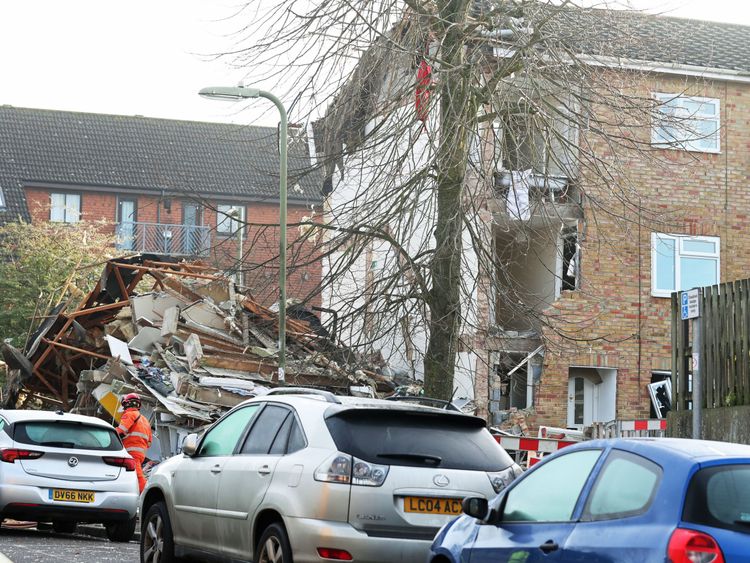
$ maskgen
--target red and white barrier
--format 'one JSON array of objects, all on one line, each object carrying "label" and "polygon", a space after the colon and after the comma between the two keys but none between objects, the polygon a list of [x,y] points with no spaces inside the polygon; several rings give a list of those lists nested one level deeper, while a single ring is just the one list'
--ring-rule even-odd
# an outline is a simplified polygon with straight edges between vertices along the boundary
[{"label": "red and white barrier", "polygon": [[667,427],[667,423],[666,419],[646,419],[640,420],[619,421],[621,431],[656,431],[660,430],[664,431]]},{"label": "red and white barrier", "polygon": [[495,435],[494,437],[497,442],[507,450],[523,451],[547,453],[551,453],[577,442],[571,441],[522,437],[513,437],[501,435]]}]

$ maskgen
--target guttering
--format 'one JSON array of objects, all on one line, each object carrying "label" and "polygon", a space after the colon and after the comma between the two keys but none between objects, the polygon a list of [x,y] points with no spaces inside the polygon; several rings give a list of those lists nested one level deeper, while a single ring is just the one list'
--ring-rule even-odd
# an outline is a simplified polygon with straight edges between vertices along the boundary
[{"label": "guttering", "polygon": [[739,71],[735,70],[675,63],[662,62],[604,56],[595,56],[582,54],[576,57],[587,65],[626,70],[634,70],[666,74],[697,77],[716,80],[741,83],[750,83],[750,71]]}]

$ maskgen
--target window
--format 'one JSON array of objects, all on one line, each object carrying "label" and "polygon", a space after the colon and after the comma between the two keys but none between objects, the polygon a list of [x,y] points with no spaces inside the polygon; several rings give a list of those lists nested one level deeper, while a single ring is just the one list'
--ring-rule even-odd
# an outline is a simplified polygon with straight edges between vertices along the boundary
[{"label": "window", "polygon": [[0,185],[0,211],[4,211],[6,208],[6,204],[4,195],[2,187]]},{"label": "window", "polygon": [[687,522],[735,531],[745,534],[750,532],[750,464],[732,464],[701,469],[694,475],[688,488],[683,514],[683,519]]},{"label": "window", "polygon": [[652,136],[652,144],[657,147],[716,153],[720,152],[720,140],[719,136],[720,122],[720,103],[718,99],[710,98],[692,97],[669,94],[657,93],[653,95],[659,104],[653,121]]},{"label": "window", "polygon": [[229,236],[236,234],[240,230],[245,218],[245,207],[238,205],[229,205],[221,204],[217,206],[217,225],[216,229],[218,234]]},{"label": "window", "polygon": [[601,454],[601,450],[583,450],[561,456],[541,466],[526,477],[508,492],[503,511],[502,522],[566,522],[571,520],[576,504],[589,475]]},{"label": "window", "polygon": [[512,465],[512,459],[504,450],[496,447],[496,443],[481,421],[470,418],[431,414],[399,412],[391,410],[349,409],[327,418],[326,423],[338,450],[370,463],[418,467],[438,467],[442,470],[457,469],[476,471],[501,471]]},{"label": "window", "polygon": [[273,405],[268,405],[263,410],[254,424],[241,450],[241,454],[268,454],[277,436],[281,431],[285,421],[290,415],[290,411],[285,408]]},{"label": "window", "polygon": [[231,412],[210,429],[202,441],[200,448],[197,455],[202,456],[222,456],[231,455],[234,451],[240,437],[245,430],[249,422],[258,410],[259,405],[255,404]]},{"label": "window", "polygon": [[64,193],[50,193],[50,221],[57,222],[74,223],[80,221],[81,205],[81,196],[78,194]]},{"label": "window", "polygon": [[36,421],[28,422],[20,422],[15,425],[14,440],[19,443],[51,447],[57,447],[69,449],[79,449],[113,451],[121,450],[121,443],[113,429],[79,423]]},{"label": "window", "polygon": [[713,285],[719,283],[720,271],[720,239],[716,237],[695,237],[679,235],[670,235],[659,233],[652,233],[652,295],[659,297],[669,297],[672,292],[685,290],[697,287]]},{"label": "window", "polygon": [[584,511],[583,519],[589,521],[613,519],[636,515],[646,511],[650,505],[661,479],[662,471],[660,467],[652,462],[634,454],[614,450],[608,457],[602,470],[597,479]]},{"label": "window", "polygon": [[116,229],[117,247],[118,250],[132,250],[135,248],[136,234],[137,210],[137,200],[132,198],[122,197],[118,197],[117,218],[118,225]]}]

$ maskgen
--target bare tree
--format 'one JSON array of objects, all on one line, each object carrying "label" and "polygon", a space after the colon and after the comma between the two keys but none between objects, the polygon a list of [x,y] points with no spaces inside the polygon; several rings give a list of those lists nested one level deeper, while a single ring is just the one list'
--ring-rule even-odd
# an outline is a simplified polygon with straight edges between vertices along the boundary
[{"label": "bare tree", "polygon": [[571,0],[383,0],[375,2],[322,1],[309,3],[286,0],[269,6],[262,2],[247,2],[235,17],[248,24],[236,37],[237,49],[224,55],[247,68],[251,81],[284,93],[294,119],[314,121],[319,166],[325,173],[326,206],[300,224],[302,237],[314,237],[325,264],[322,291],[339,312],[343,333],[364,350],[397,348],[412,366],[423,360],[426,394],[450,399],[459,350],[472,350],[493,324],[544,328],[545,334],[575,342],[581,323],[549,314],[549,299],[530,291],[529,282],[510,265],[534,261],[552,270],[549,259],[537,255],[542,246],[563,261],[563,269],[547,272],[561,289],[580,289],[577,275],[586,234],[581,218],[586,214],[588,226],[601,221],[641,224],[669,220],[648,210],[627,172],[634,159],[659,165],[660,152],[653,151],[648,126],[663,102],[652,99],[639,72],[618,68],[617,60],[638,44],[641,14],[585,7]]}]

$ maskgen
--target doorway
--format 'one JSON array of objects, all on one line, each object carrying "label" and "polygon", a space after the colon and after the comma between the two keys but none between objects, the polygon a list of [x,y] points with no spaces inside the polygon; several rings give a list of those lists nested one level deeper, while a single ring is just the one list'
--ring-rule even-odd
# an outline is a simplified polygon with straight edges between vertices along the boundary
[{"label": "doorway", "polygon": [[595,422],[608,422],[616,419],[616,394],[617,370],[613,368],[585,367],[569,367],[567,421],[567,427],[581,429]]}]

